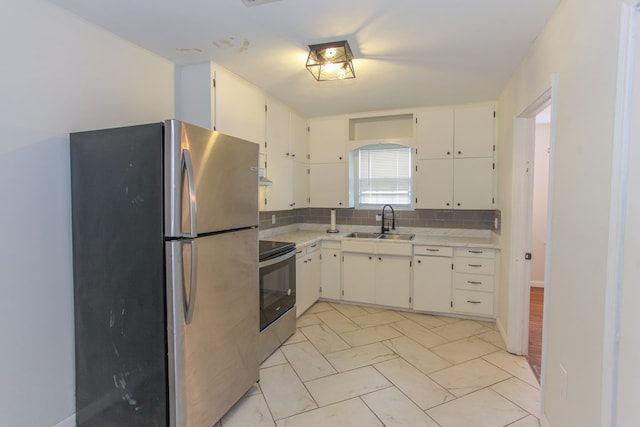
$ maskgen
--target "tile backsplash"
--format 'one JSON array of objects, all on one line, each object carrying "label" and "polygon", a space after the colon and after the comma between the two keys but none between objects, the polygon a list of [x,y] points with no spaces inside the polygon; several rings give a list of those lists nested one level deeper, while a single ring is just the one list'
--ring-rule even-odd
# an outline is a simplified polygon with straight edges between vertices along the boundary
[{"label": "tile backsplash", "polygon": [[[501,214],[500,210],[395,210],[396,226],[403,227],[454,228],[491,230],[500,233]],[[300,223],[329,224],[331,208],[305,208],[292,210],[260,212],[260,229],[262,230]],[[336,209],[336,223],[347,225],[363,225],[380,226],[380,222],[375,221],[376,214],[381,212],[377,210],[346,209]]]}]

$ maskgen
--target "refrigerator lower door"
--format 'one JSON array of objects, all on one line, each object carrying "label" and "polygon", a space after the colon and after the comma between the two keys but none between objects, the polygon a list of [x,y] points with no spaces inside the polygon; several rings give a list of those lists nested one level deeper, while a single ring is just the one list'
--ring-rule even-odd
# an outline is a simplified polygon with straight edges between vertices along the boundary
[{"label": "refrigerator lower door", "polygon": [[167,242],[167,284],[170,418],[172,426],[191,427],[211,427],[231,408],[258,379],[257,334],[259,327],[257,245],[257,229],[253,228],[192,239]]}]

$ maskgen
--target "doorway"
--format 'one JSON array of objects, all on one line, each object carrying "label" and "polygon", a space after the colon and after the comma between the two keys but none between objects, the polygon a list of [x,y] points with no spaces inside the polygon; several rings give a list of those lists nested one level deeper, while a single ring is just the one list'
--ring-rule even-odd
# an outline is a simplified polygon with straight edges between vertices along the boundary
[{"label": "doorway", "polygon": [[[541,197],[547,200],[545,220],[551,217],[552,208],[553,164],[555,117],[554,118],[557,83],[557,75],[553,74],[549,88],[536,99],[515,118],[514,125],[513,184],[511,239],[511,255],[509,261],[509,327],[507,333],[507,346],[509,352],[526,356],[529,351],[529,330],[532,271],[532,261],[529,256],[543,262],[544,268],[543,279],[536,280],[543,283],[548,294],[549,263],[552,233],[552,221],[545,221],[546,225],[536,227],[536,235],[541,237],[544,249],[538,249],[535,254],[533,249],[534,195],[534,180],[536,125],[536,117],[547,109],[549,119],[545,120],[546,130],[538,132],[539,136],[544,134],[547,138],[545,142],[540,144],[541,151],[547,157],[546,161],[538,161],[548,165],[546,195]],[[544,327],[541,317],[540,322],[541,336],[540,360],[537,374],[544,380]],[[547,304],[541,302],[544,317]]]},{"label": "doorway", "polygon": [[551,117],[551,108],[548,104],[543,110],[536,114],[533,142],[533,156],[532,163],[529,168],[532,172],[531,229],[530,259],[529,302],[528,340],[527,359],[539,382],[541,371],[543,312],[545,280],[548,200],[549,178],[549,160],[551,131],[550,127]]}]

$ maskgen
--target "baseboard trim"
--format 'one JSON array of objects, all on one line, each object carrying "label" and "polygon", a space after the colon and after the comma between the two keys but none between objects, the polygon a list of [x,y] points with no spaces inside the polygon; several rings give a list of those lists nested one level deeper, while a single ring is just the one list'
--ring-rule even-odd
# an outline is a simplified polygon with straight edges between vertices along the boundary
[{"label": "baseboard trim", "polygon": [[531,281],[530,284],[531,287],[544,288],[544,281]]}]

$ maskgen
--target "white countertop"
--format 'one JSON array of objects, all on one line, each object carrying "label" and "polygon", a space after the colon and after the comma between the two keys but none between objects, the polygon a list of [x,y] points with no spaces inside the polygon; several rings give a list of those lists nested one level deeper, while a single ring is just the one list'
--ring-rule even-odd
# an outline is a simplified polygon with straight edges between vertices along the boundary
[{"label": "white countertop", "polygon": [[[410,228],[400,227],[393,233],[416,234],[412,241],[394,241],[398,242],[406,242],[416,245],[435,245],[457,247],[478,247],[500,249],[500,235],[488,230],[448,229],[425,228]],[[275,228],[260,232],[260,239],[264,240],[292,242],[299,246],[305,246],[321,240],[342,240],[348,234],[355,231],[366,232],[380,232],[376,228],[369,226],[346,226],[340,227],[340,233],[326,233],[326,225],[310,224],[298,224],[294,225]]]}]

